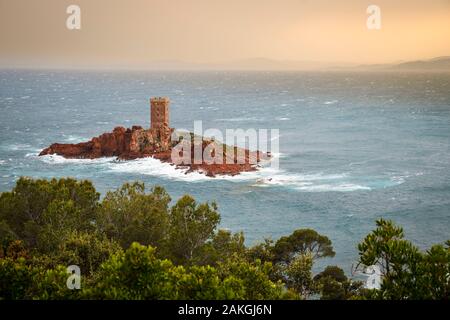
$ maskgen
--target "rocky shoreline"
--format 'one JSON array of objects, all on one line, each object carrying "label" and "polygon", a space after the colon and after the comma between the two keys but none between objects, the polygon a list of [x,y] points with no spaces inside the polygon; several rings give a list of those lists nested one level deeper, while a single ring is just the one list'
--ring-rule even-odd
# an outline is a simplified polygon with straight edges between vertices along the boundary
[{"label": "rocky shoreline", "polygon": [[[140,158],[151,157],[176,165],[172,160],[172,149],[179,142],[172,142],[171,139],[165,140],[161,130],[144,129],[140,126],[134,126],[131,128],[117,127],[112,131],[93,138],[89,141],[75,144],[67,144],[55,143],[44,149],[40,152],[39,156],[50,155],[54,154],[73,159],[94,159],[104,157],[116,157],[120,160],[131,160]],[[222,153],[223,160],[221,164],[217,163],[209,164],[203,162],[199,164],[195,164],[194,159],[194,147],[195,143],[192,139],[190,164],[177,165],[177,167],[184,168],[188,168],[187,172],[197,171],[211,177],[218,175],[229,175],[233,176],[243,172],[255,171],[257,167],[256,163],[269,158],[269,156],[259,151],[254,152],[244,149],[222,145],[223,155]],[[206,148],[215,150],[218,143],[211,139],[203,138],[201,149],[203,155]],[[238,151],[245,155],[245,159],[244,163],[238,163],[237,158]],[[172,133],[174,129],[170,129],[167,133]],[[211,146],[211,144],[216,144],[216,146]]]},{"label": "rocky shoreline", "polygon": [[[170,100],[166,97],[152,97],[150,101],[151,126],[148,130],[136,125],[131,128],[117,127],[112,131],[93,138],[89,141],[75,144],[68,144],[54,143],[40,152],[39,156],[55,154],[66,158],[85,159],[92,159],[104,157],[116,157],[121,160],[131,160],[139,158],[152,157],[184,168],[188,168],[187,172],[194,171],[202,172],[208,176],[223,175],[236,175],[242,172],[253,171],[261,160],[270,156],[259,151],[251,151],[232,146],[228,146],[207,138],[195,136],[190,132],[181,136],[188,138],[190,151],[182,148],[183,162],[172,160],[172,150],[177,157],[179,141],[171,141],[175,129],[169,127],[169,108]],[[194,155],[196,150],[201,150],[201,156],[200,161],[195,161]],[[216,159],[216,161],[204,161],[203,155]],[[222,150],[222,155],[216,155],[220,150]]]}]

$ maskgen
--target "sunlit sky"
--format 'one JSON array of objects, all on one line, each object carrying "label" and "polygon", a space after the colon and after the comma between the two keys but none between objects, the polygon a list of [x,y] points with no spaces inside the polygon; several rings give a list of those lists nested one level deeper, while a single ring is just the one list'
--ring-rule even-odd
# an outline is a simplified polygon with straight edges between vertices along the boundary
[{"label": "sunlit sky", "polygon": [[[0,0],[0,66],[144,66],[160,61],[182,61],[201,64],[226,62],[259,57],[280,60],[289,60],[363,64],[384,63],[431,58],[450,54],[450,0],[339,0],[103,0]],[[81,30],[70,30],[66,28],[67,8],[72,3],[81,7]],[[366,26],[367,15],[366,10],[371,3],[381,7],[381,30],[368,30]]]}]

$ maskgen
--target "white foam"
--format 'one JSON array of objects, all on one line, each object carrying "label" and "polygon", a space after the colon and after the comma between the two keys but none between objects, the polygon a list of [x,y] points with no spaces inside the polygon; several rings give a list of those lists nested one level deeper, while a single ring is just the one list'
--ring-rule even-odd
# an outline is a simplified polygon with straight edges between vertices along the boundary
[{"label": "white foam", "polygon": [[310,192],[323,192],[332,191],[345,192],[361,190],[371,190],[371,188],[367,186],[347,182],[349,176],[345,173],[337,174],[325,174],[321,173],[311,174],[298,174],[288,173],[278,170],[278,171],[262,170],[260,172],[260,177],[253,186],[257,187],[278,186],[288,187],[297,191]]},{"label": "white foam", "polygon": [[28,154],[32,157],[35,157],[46,163],[51,164],[103,164],[117,161],[115,157],[109,157],[93,159],[72,159],[66,158],[62,156],[54,154],[50,155],[39,156],[36,154]]},{"label": "white foam", "polygon": [[86,140],[86,139],[80,136],[74,135],[62,135],[65,137],[64,141],[69,142],[81,142]]},{"label": "white foam", "polygon": [[324,104],[326,105],[330,105],[335,104],[339,102],[338,100],[333,100],[329,101],[325,101]]},{"label": "white foam", "polygon": [[0,165],[2,165],[6,163],[6,161],[4,160],[0,160]]},{"label": "white foam", "polygon": [[405,178],[409,178],[409,176],[395,176],[390,179],[390,180],[395,184],[399,185],[404,183],[405,182]]},{"label": "white foam", "polygon": [[272,159],[275,158],[285,158],[286,156],[286,154],[284,153],[277,152],[279,153],[272,152],[271,155]]},{"label": "white foam", "polygon": [[26,144],[22,144],[18,143],[20,144],[13,144],[2,146],[3,149],[14,151],[35,150],[35,149],[30,146],[32,145]]},{"label": "white foam", "polygon": [[248,181],[252,187],[283,187],[302,192],[327,192],[331,191],[340,192],[347,192],[361,190],[372,190],[369,186],[353,183],[347,173],[331,174],[318,173],[308,174],[290,173],[270,166],[270,161],[265,162],[254,171],[248,172],[243,172],[236,176],[220,175],[211,178],[200,172],[187,172],[189,168],[181,168],[154,158],[145,158],[127,161],[118,161],[114,158],[84,159],[67,159],[58,155],[47,155],[39,157],[35,154],[30,154],[30,156],[36,157],[48,164],[80,164],[101,165],[103,169],[116,173],[138,174],[140,175],[160,177],[166,179],[190,182],[199,182],[223,180],[234,182],[242,182]]},{"label": "white foam", "polygon": [[301,190],[313,192],[327,192],[331,191],[340,192],[348,192],[362,190],[371,190],[371,188],[369,187],[356,184],[348,183],[341,183],[343,184],[331,185],[327,184],[311,186],[304,187],[300,187],[297,189]]},{"label": "white foam", "polygon": [[151,158],[145,158],[128,161],[110,163],[109,169],[114,172],[129,173],[164,177],[164,178],[191,182],[213,180],[224,180],[239,181],[255,179],[257,176],[257,172],[244,172],[235,176],[216,175],[215,177],[207,177],[204,173],[196,171],[187,173],[188,168],[177,167],[169,163],[163,162],[157,159],[149,157]]},{"label": "white foam", "polygon": [[228,122],[238,122],[255,121],[262,121],[265,119],[253,117],[243,117],[241,118],[230,118],[218,119],[215,121]]},{"label": "white foam", "polygon": [[279,117],[277,118],[276,119],[276,120],[281,121],[285,121],[292,120],[288,117]]}]

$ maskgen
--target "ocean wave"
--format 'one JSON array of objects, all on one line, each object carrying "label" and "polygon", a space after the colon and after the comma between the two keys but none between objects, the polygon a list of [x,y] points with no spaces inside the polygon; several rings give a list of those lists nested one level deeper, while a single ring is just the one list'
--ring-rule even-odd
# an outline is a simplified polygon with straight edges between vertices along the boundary
[{"label": "ocean wave", "polygon": [[16,144],[3,145],[2,144],[1,149],[11,151],[34,151],[37,149],[29,144],[24,144],[18,143]]},{"label": "ocean wave", "polygon": [[50,155],[38,156],[38,154],[34,153],[30,154],[27,155],[30,157],[35,157],[44,162],[48,164],[101,164],[112,163],[117,161],[115,157],[108,157],[93,159],[72,159],[66,158],[62,156],[54,154]]},{"label": "ocean wave", "polygon": [[[29,156],[37,157],[42,161],[48,164],[79,164],[100,165],[105,172],[130,174],[159,177],[166,179],[187,182],[227,181],[234,182],[246,182],[253,187],[281,187],[300,192],[345,192],[369,190],[396,185],[402,182],[393,178],[389,183],[384,181],[378,186],[368,183],[362,183],[358,181],[358,177],[352,177],[348,172],[338,173],[306,173],[302,174],[298,173],[287,172],[278,168],[272,167],[270,161],[264,162],[258,167],[256,171],[247,172],[243,172],[236,176],[220,175],[213,177],[206,176],[204,172],[188,172],[189,168],[178,167],[174,165],[151,157],[126,161],[119,161],[114,158],[84,159],[67,159],[61,156],[55,155],[49,155],[38,157],[36,153]],[[283,154],[278,154],[274,156],[280,156]]]},{"label": "ocean wave", "polygon": [[218,119],[215,121],[222,122],[248,122],[246,121],[253,122],[264,121],[264,119],[263,118],[251,117],[243,117],[239,118],[228,118]]},{"label": "ocean wave", "polygon": [[67,142],[81,142],[87,140],[87,139],[80,136],[74,135],[65,135],[64,133],[63,138],[64,136],[64,141]]},{"label": "ocean wave", "polygon": [[326,105],[330,105],[335,104],[339,102],[339,100],[332,100],[328,101],[325,101],[324,104]]},{"label": "ocean wave", "polygon": [[253,172],[244,172],[235,176],[216,175],[215,177],[210,177],[201,172],[188,172],[189,168],[176,167],[175,165],[157,160],[159,159],[151,158],[146,158],[120,162],[111,163],[109,166],[110,171],[114,172],[146,175],[163,177],[169,179],[191,182],[214,180],[222,180],[239,181],[256,179],[257,175],[257,171]]},{"label": "ocean wave", "polygon": [[392,185],[398,185],[402,184],[407,181],[406,180],[410,178],[423,176],[425,173],[421,171],[417,171],[419,172],[411,173],[407,172],[403,174],[397,175],[392,176],[390,179]]},{"label": "ocean wave", "polygon": [[272,152],[271,155],[272,159],[277,158],[286,158],[287,155],[285,153],[277,152],[279,153]]},{"label": "ocean wave", "polygon": [[327,192],[331,191],[340,192],[347,192],[363,190],[371,190],[371,188],[367,186],[357,185],[359,184],[345,183],[341,183],[343,184],[332,185],[322,184],[324,185],[308,186],[300,187],[297,189],[301,190],[313,192]]},{"label": "ocean wave", "polygon": [[337,192],[346,192],[362,190],[373,190],[370,186],[363,184],[352,182],[353,178],[346,173],[330,174],[319,173],[309,174],[290,173],[279,170],[262,170],[260,173],[260,177],[253,186],[256,187],[265,187],[270,186],[285,187],[294,190],[304,192],[328,192],[332,191]]}]

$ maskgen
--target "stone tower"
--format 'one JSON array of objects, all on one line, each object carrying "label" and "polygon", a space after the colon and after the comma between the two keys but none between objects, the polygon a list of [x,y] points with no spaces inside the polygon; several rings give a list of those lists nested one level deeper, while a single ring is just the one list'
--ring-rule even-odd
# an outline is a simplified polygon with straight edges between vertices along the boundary
[{"label": "stone tower", "polygon": [[151,109],[151,129],[155,129],[168,128],[169,126],[169,108],[170,100],[166,97],[154,97],[150,99]]}]

